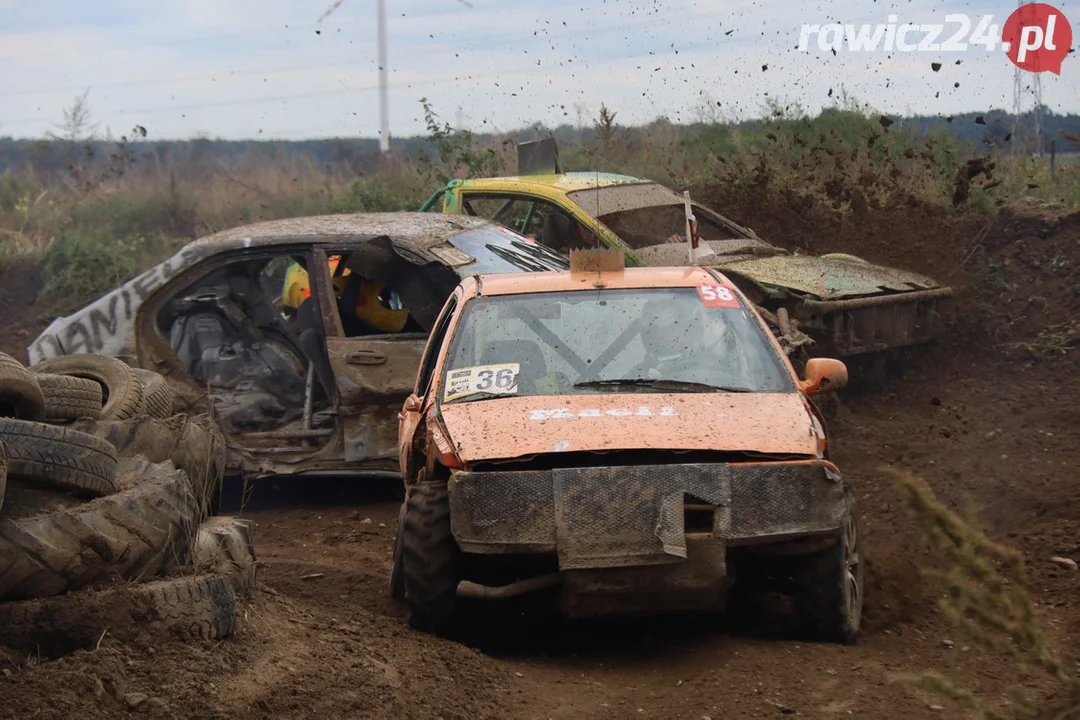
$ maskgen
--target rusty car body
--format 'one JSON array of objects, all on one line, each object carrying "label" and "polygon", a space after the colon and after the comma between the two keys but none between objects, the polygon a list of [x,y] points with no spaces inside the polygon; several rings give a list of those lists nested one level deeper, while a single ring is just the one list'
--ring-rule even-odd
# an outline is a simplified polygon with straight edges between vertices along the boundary
[{"label": "rusty car body", "polygon": [[[478,272],[521,272],[567,268],[565,259],[527,242],[520,236],[487,220],[416,213],[374,213],[284,219],[234,228],[195,240],[170,258],[74,313],[57,319],[27,349],[32,364],[60,356],[88,353],[117,357],[136,367],[155,370],[167,377],[180,409],[212,410],[229,442],[229,470],[250,477],[318,472],[347,475],[381,471],[397,474],[397,410],[411,391],[427,332],[442,304],[463,277]],[[334,273],[355,272],[395,288],[410,314],[402,332],[352,336],[344,329],[338,300],[332,288],[331,258],[339,258]],[[310,296],[290,321],[283,313],[283,277],[296,264],[307,271]]]},{"label": "rusty car body", "polygon": [[466,278],[449,299],[434,327],[412,393],[402,406],[399,437],[401,470],[406,490],[395,548],[391,595],[408,603],[413,625],[435,633],[452,632],[462,603],[502,600],[543,591],[557,591],[557,605],[568,616],[724,611],[728,597],[771,556],[784,556],[798,579],[794,596],[808,632],[829,641],[854,642],[863,608],[861,546],[854,495],[830,459],[823,418],[810,397],[841,388],[848,378],[844,364],[836,359],[811,358],[803,380],[746,296],[725,276],[712,268],[615,268],[595,259],[613,251],[574,252],[570,271]]},{"label": "rusty car body", "polygon": [[[420,209],[441,208],[444,213],[487,217],[562,253],[583,238],[595,246],[621,249],[629,266],[682,266],[696,264],[720,269],[758,306],[789,352],[802,348],[810,354],[848,357],[895,350],[928,342],[938,336],[954,318],[953,291],[929,277],[876,264],[851,255],[836,253],[816,256],[793,253],[768,243],[750,229],[697,202],[690,202],[706,257],[691,258],[685,232],[684,197],[652,180],[613,173],[560,171],[556,159],[551,164],[531,163],[532,172],[512,177],[454,179],[434,193]],[[673,235],[682,235],[681,243],[668,242]],[[573,233],[560,229],[559,224],[575,227]]]}]

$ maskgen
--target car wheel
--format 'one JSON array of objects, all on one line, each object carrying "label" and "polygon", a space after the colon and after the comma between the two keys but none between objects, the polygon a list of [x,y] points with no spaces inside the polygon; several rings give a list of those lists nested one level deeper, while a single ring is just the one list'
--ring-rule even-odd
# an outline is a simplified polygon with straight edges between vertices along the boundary
[{"label": "car wheel", "polygon": [[164,419],[171,417],[173,413],[173,398],[172,391],[164,377],[157,372],[133,367],[133,372],[142,385],[143,414],[153,418]]},{"label": "car wheel", "polygon": [[804,559],[798,576],[799,586],[797,602],[803,626],[811,639],[850,645],[855,643],[860,629],[864,598],[865,559],[863,555],[861,524],[853,493],[850,488],[844,487],[849,509],[835,546]]},{"label": "car wheel", "polygon": [[456,590],[460,577],[461,553],[451,533],[449,498],[446,485],[439,483],[419,483],[413,487],[406,505],[403,536],[403,570],[405,595],[410,611],[410,625],[417,629],[437,634],[445,634],[456,607]]},{"label": "car wheel", "polygon": [[0,352],[0,416],[33,421],[44,420],[46,407],[44,395],[34,375],[17,360],[9,355]]},{"label": "car wheel", "polygon": [[106,356],[79,354],[51,359],[34,366],[32,370],[37,373],[57,374],[94,380],[102,386],[103,394],[103,406],[99,418],[106,420],[120,420],[138,416],[143,407],[143,386],[131,367],[118,359]]},{"label": "car wheel", "polygon": [[402,503],[398,520],[393,549],[392,567],[388,586],[391,599],[401,603],[406,600],[403,567],[403,539],[405,522],[406,504]]},{"label": "car wheel", "polygon": [[64,375],[40,373],[35,376],[45,398],[45,416],[48,421],[63,421],[87,418],[97,420],[100,416],[103,405],[103,390],[100,384],[92,380]]},{"label": "car wheel", "polygon": [[64,427],[4,418],[0,420],[0,439],[5,445],[8,476],[38,486],[50,487],[88,498],[102,497],[116,492],[117,455],[113,445],[90,434]]}]

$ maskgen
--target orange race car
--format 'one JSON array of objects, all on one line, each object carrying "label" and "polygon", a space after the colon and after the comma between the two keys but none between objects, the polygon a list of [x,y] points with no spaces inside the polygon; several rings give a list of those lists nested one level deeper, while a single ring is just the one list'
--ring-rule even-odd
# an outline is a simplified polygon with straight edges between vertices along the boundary
[{"label": "orange race car", "polygon": [[412,625],[440,634],[456,627],[461,604],[500,600],[543,590],[557,592],[562,611],[572,617],[681,611],[724,611],[729,595],[770,575],[765,569],[782,562],[801,626],[813,637],[851,644],[858,634],[863,602],[863,569],[860,530],[854,495],[829,457],[823,419],[810,397],[840,389],[848,380],[845,365],[836,359],[811,358],[800,380],[775,337],[744,295],[721,272],[707,267],[625,268],[618,250],[574,251],[570,271],[466,278],[445,305],[427,344],[413,393],[403,405],[399,428],[400,464],[407,491],[395,546],[391,594],[408,603]]}]

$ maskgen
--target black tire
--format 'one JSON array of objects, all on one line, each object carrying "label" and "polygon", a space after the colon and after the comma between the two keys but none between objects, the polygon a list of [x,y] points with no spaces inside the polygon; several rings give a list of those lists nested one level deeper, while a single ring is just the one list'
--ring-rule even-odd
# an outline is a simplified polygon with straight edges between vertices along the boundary
[{"label": "black tire", "polygon": [[98,497],[110,494],[116,491],[115,479],[117,464],[115,448],[108,442],[88,434],[70,428],[12,419],[0,419],[0,439],[6,446],[8,473],[11,478],[66,490],[81,496]]},{"label": "black tire", "polygon": [[13,357],[4,353],[0,353],[0,416],[32,421],[40,421],[45,419],[45,398],[34,374]]},{"label": "black tire", "polygon": [[195,575],[195,576],[119,586],[102,591],[86,590],[46,599],[0,603],[0,645],[53,657],[96,646],[107,630],[109,636],[122,642],[144,641],[150,638],[177,638],[185,640],[210,640],[224,638],[234,633],[236,624],[237,594],[232,578],[227,575]]},{"label": "black tire", "polygon": [[391,599],[397,602],[404,602],[406,598],[403,570],[403,560],[404,550],[403,546],[404,524],[406,505],[402,503],[398,519],[392,556],[392,564],[388,588]]},{"label": "black tire", "polygon": [[103,408],[103,393],[102,386],[94,380],[64,375],[40,373],[35,376],[45,398],[45,418],[49,421],[77,420],[82,418],[99,419]]},{"label": "black tire", "polygon": [[865,588],[865,559],[863,554],[861,521],[851,488],[845,487],[845,495],[848,501],[848,511],[844,526],[838,535],[838,543],[833,547],[803,559],[797,575],[799,586],[796,602],[803,628],[809,639],[850,645],[855,644],[860,630]]},{"label": "black tire", "polygon": [[28,517],[0,517],[0,600],[20,600],[52,596],[120,578],[126,580],[141,580],[159,575],[178,564],[186,564],[200,518],[198,504],[187,475],[169,463],[154,464],[140,458],[121,460],[118,476],[119,492],[65,510]]},{"label": "black tire", "polygon": [[4,443],[0,440],[0,510],[2,510],[6,498],[7,482],[7,472],[6,449]]},{"label": "black tire", "polygon": [[170,417],[173,413],[173,394],[165,378],[157,372],[133,367],[133,371],[142,384],[143,414],[153,418],[164,419]]},{"label": "black tire", "polygon": [[139,414],[143,407],[142,392],[142,384],[130,366],[115,358],[98,355],[79,354],[61,357],[45,361],[33,367],[34,372],[65,375],[93,380],[102,385],[104,402],[100,417],[104,419],[113,419],[120,420],[133,417]]},{"label": "black tire", "polygon": [[447,634],[457,607],[456,590],[460,577],[461,553],[451,531],[449,499],[446,484],[422,482],[413,486],[406,504],[403,538],[403,571],[406,600],[410,609],[410,625],[417,629],[436,634]]}]

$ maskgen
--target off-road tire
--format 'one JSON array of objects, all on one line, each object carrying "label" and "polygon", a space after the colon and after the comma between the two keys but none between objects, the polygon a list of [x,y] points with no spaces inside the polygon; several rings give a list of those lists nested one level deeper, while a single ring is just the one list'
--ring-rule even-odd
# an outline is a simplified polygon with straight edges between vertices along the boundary
[{"label": "off-road tire", "polygon": [[87,497],[99,497],[116,492],[115,480],[117,461],[115,449],[110,443],[88,434],[70,428],[20,420],[0,418],[0,440],[6,445],[7,471],[11,478],[53,487]]},{"label": "off-road tire", "polygon": [[160,575],[177,564],[186,564],[199,521],[199,506],[187,476],[170,462],[155,464],[141,458],[121,459],[117,480],[121,486],[116,493],[63,510],[26,517],[0,517],[0,600],[22,600],[57,595],[115,579],[140,580]]},{"label": "off-road tire", "polygon": [[402,602],[406,601],[403,567],[404,547],[403,549],[404,521],[406,506],[403,502],[399,514],[392,556],[392,564],[389,581],[388,588],[391,599],[397,602]]},{"label": "off-road tire", "polygon": [[133,371],[142,384],[143,413],[149,417],[161,419],[170,417],[173,413],[173,394],[165,378],[157,372],[133,367]]},{"label": "off-road tire", "polygon": [[198,523],[207,517],[212,502],[219,494],[228,456],[225,438],[220,429],[208,415],[189,416],[182,414],[166,419],[159,419],[142,416],[121,421],[78,421],[69,427],[91,434],[110,443],[116,448],[117,456],[123,458],[141,456],[153,463],[159,463],[169,460],[186,473],[199,504]]},{"label": "off-road tire", "polygon": [[0,416],[39,422],[45,418],[45,398],[34,374],[13,357],[4,353],[0,353]]},{"label": "off-road tire", "polygon": [[838,535],[836,546],[802,559],[795,577],[799,587],[796,602],[803,630],[809,639],[851,645],[855,643],[860,629],[865,589],[865,558],[863,554],[861,522],[852,489],[844,487],[848,508],[844,526]]},{"label": "off-road tire", "polygon": [[201,572],[226,575],[232,578],[237,593],[245,593],[256,585],[257,560],[254,544],[254,522],[249,519],[226,516],[217,516],[209,519],[200,525],[192,551],[192,565]]},{"label": "off-road tire", "polygon": [[107,630],[108,636],[122,642],[144,641],[152,637],[188,640],[214,640],[234,634],[236,623],[237,593],[233,580],[229,575],[205,574],[188,577],[119,586],[102,591],[85,590],[47,599],[0,603],[0,645],[53,657],[96,646]]},{"label": "off-road tire", "polygon": [[104,419],[120,420],[136,416],[141,412],[143,405],[143,391],[142,384],[132,368],[122,361],[108,356],[80,354],[50,359],[38,364],[32,368],[34,372],[65,375],[93,380],[102,385],[104,402],[100,417]]},{"label": "off-road tire", "polygon": [[45,418],[49,421],[64,421],[85,418],[96,420],[100,418],[103,406],[103,389],[99,383],[89,379],[64,375],[45,373],[40,373],[35,376],[45,398]]},{"label": "off-road tire", "polygon": [[6,449],[4,443],[0,440],[0,509],[2,511],[6,495],[7,481],[7,472]]},{"label": "off-road tire", "polygon": [[423,482],[413,486],[407,501],[403,537],[403,573],[406,600],[410,609],[410,625],[416,629],[437,634],[445,634],[456,608],[456,590],[460,577],[461,553],[452,535],[448,493],[446,484]]},{"label": "off-road tire", "polygon": [[3,503],[0,507],[0,517],[8,517],[12,518],[29,517],[71,509],[83,504],[85,500],[63,491],[48,489],[38,489],[37,484],[32,482],[28,484],[14,479],[8,483]]}]

